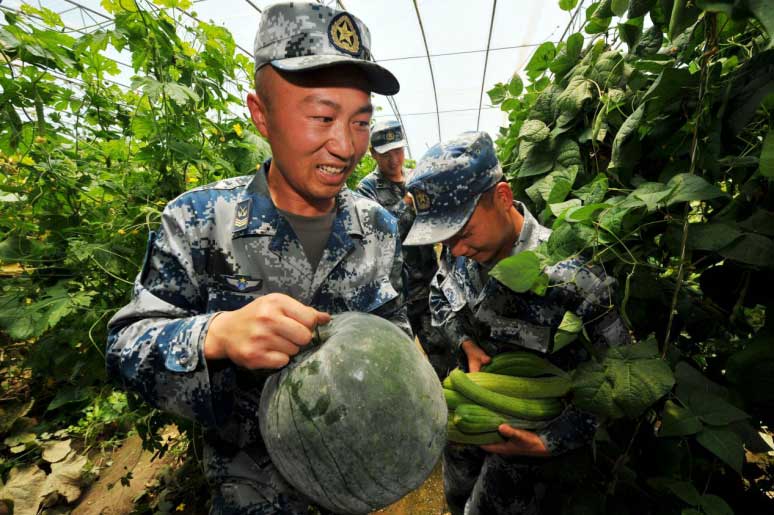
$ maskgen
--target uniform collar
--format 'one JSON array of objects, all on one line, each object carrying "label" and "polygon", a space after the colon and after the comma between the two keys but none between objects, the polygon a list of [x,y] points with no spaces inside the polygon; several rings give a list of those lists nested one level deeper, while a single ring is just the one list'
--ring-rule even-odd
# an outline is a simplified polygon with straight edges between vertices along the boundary
[{"label": "uniform collar", "polygon": [[542,226],[529,211],[524,204],[518,201],[514,201],[512,205],[523,215],[524,220],[520,234],[515,243],[511,252],[512,256],[524,251],[533,250],[545,241],[546,233],[550,234],[550,230]]},{"label": "uniform collar", "polygon": [[[232,229],[233,238],[249,236],[275,236],[280,229],[287,225],[274,204],[269,193],[267,177],[271,159],[267,159],[253,177],[239,194],[235,208],[234,219]],[[344,186],[336,198],[336,216],[333,226],[339,238],[345,234],[362,238],[364,233],[361,221],[350,190]]]},{"label": "uniform collar", "polygon": [[404,181],[401,183],[396,183],[388,179],[379,168],[378,166],[374,169],[374,174],[376,179],[377,187],[391,187],[389,186],[405,188],[408,176],[408,171],[404,166],[403,171],[403,175]]}]

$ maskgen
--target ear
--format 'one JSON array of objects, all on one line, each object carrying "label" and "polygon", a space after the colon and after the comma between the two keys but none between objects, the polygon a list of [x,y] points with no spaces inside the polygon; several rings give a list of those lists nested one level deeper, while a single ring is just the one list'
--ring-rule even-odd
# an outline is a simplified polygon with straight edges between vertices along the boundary
[{"label": "ear", "polygon": [[506,182],[499,182],[495,187],[494,201],[499,210],[508,211],[513,205],[513,194],[510,185]]},{"label": "ear", "polygon": [[249,92],[247,98],[247,104],[251,117],[253,123],[263,137],[267,139],[269,138],[268,107],[264,101],[254,92]]}]

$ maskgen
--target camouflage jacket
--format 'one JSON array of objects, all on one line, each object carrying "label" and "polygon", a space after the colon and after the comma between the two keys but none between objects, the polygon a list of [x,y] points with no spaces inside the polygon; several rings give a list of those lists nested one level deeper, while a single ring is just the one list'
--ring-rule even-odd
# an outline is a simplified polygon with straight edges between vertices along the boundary
[{"label": "camouflage jacket", "polygon": [[[554,337],[565,313],[569,311],[580,317],[594,346],[601,348],[630,342],[629,335],[611,300],[614,280],[606,276],[602,270],[589,266],[580,258],[563,261],[545,269],[550,284],[544,296],[532,292],[516,293],[488,275],[482,265],[463,256],[456,258],[444,247],[439,270],[431,283],[430,303],[434,326],[440,327],[463,363],[467,364],[459,345],[467,339],[473,340],[490,356],[513,350],[530,350],[542,355],[565,370],[570,370],[591,357],[578,341],[553,353],[552,348]],[[592,437],[597,424],[594,417],[570,407],[546,428],[537,432],[554,455],[580,446]],[[549,238],[551,230],[540,225],[523,205],[516,201],[515,205],[524,216],[524,224],[511,255],[534,249]]]},{"label": "camouflage jacket", "polygon": [[[401,241],[405,238],[415,218],[415,210],[403,201],[407,191],[404,184],[395,183],[385,178],[377,167],[374,171],[362,179],[355,190],[364,196],[377,202],[384,207],[397,218]],[[421,303],[426,306],[429,293],[429,285],[438,267],[435,251],[432,245],[424,246],[403,246],[403,257],[408,294],[406,299],[410,303]],[[404,177],[408,178],[410,170],[404,168]]]},{"label": "camouflage jacket", "polygon": [[136,279],[132,300],[110,320],[106,358],[108,373],[156,407],[199,422],[215,431],[221,440],[240,447],[260,441],[256,414],[263,381],[273,370],[248,372],[225,360],[207,362],[203,355],[203,344],[211,317],[218,311],[238,309],[258,297],[273,292],[283,293],[319,310],[334,313],[350,310],[371,312],[393,321],[410,334],[403,294],[401,248],[395,220],[383,207],[344,188],[336,198],[337,211],[328,243],[317,269],[313,270],[288,222],[280,215],[270,199],[266,177],[269,160],[255,176],[229,179],[183,193],[165,207],[160,229],[151,235],[143,269]]}]

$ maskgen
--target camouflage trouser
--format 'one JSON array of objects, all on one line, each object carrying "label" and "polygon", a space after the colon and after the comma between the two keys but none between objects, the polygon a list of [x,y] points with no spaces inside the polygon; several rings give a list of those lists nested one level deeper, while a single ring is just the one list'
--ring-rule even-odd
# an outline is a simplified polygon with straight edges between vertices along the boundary
[{"label": "camouflage trouser", "polygon": [[208,475],[214,483],[211,515],[302,515],[319,514],[324,515],[328,512],[317,507],[285,481],[264,450],[248,449],[225,454],[221,452],[215,454],[210,446],[205,445],[205,459]]},{"label": "camouflage trouser", "polygon": [[408,307],[409,322],[412,329],[435,371],[440,379],[445,378],[448,374],[456,365],[456,358],[451,350],[450,344],[445,339],[440,331],[431,325],[431,317],[429,309],[429,305],[426,300],[425,302],[412,302]]},{"label": "camouflage trouser", "polygon": [[537,485],[535,465],[520,457],[508,457],[485,452],[477,446],[450,444],[445,447],[443,458],[443,476],[446,501],[452,515],[490,515],[535,514],[539,513],[539,495],[542,485]]}]

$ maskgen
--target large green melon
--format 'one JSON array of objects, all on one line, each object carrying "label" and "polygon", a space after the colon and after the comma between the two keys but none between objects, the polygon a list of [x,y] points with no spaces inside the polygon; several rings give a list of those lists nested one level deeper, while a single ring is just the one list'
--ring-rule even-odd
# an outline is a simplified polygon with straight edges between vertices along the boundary
[{"label": "large green melon", "polygon": [[320,329],[322,344],[300,354],[286,367],[268,379],[260,400],[260,427],[264,441],[274,464],[289,483],[321,506],[338,513],[356,514],[369,512],[391,504],[419,486],[431,472],[439,458],[445,443],[447,412],[442,387],[432,367],[412,340],[394,324],[375,315],[349,312],[335,315],[331,323]]}]

